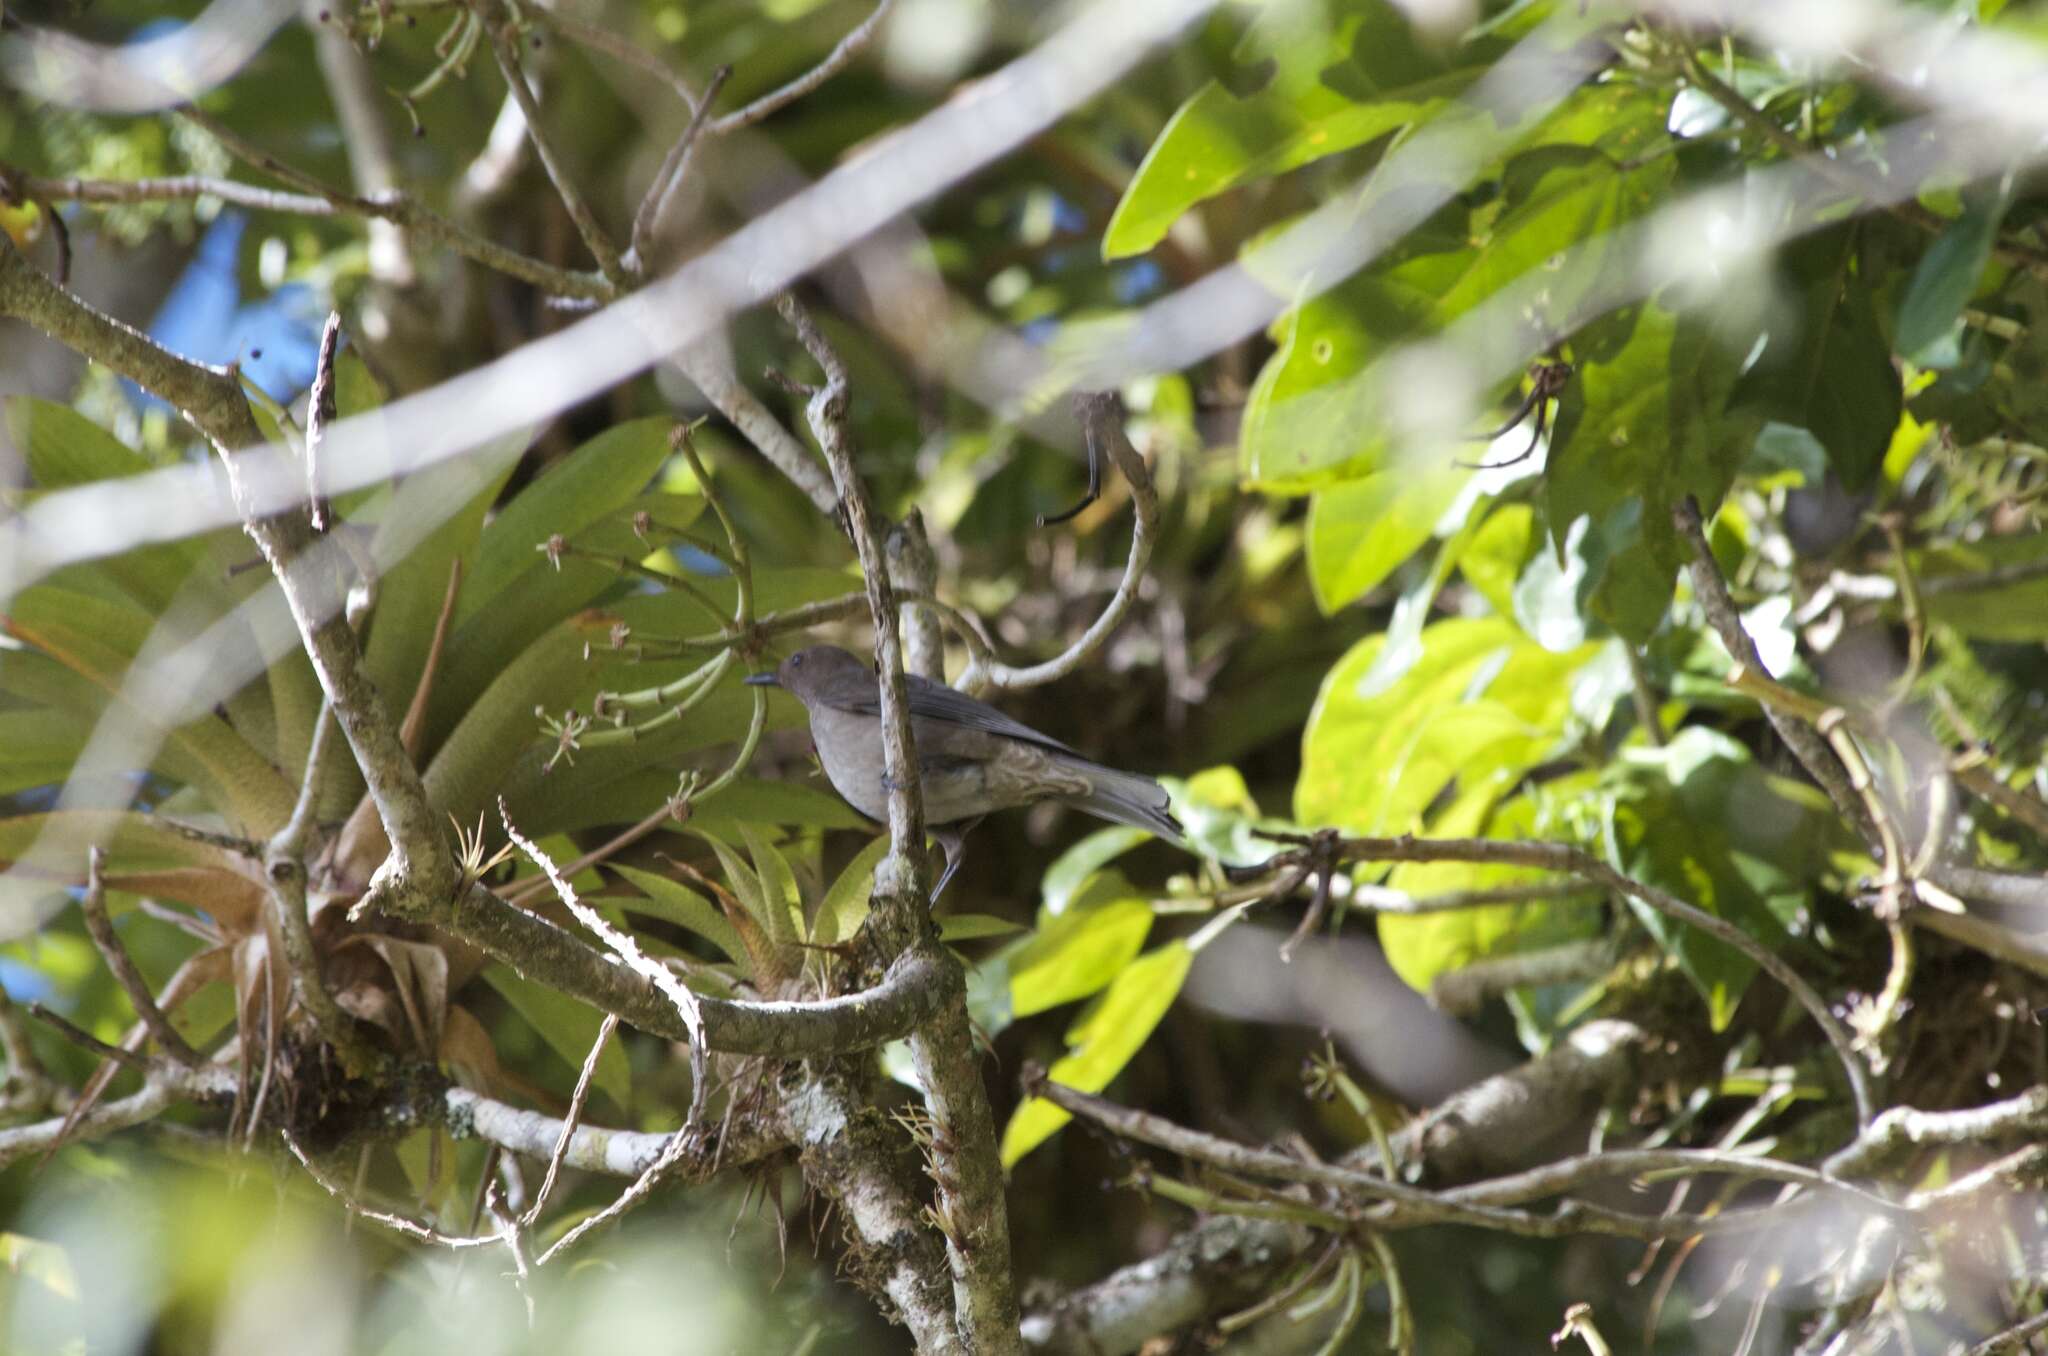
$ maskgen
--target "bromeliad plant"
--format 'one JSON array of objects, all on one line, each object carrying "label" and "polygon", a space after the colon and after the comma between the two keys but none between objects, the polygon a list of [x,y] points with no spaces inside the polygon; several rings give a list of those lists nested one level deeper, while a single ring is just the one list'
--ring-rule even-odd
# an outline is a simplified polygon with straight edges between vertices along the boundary
[{"label": "bromeliad plant", "polygon": [[[573,1065],[591,1049],[600,1015],[467,945],[359,908],[389,843],[301,648],[261,639],[260,574],[245,570],[246,540],[224,532],[68,568],[17,595],[0,621],[0,786],[16,811],[0,822],[5,921],[15,945],[49,953],[82,948],[81,918],[66,905],[88,888],[118,922],[116,946],[155,978],[153,1000],[120,989],[109,972],[81,973],[70,1015],[135,1052],[151,1033],[134,1009],[160,1006],[187,1047],[235,1052],[244,1123],[253,1131],[280,1097],[301,1098],[326,1049],[353,1075],[394,1054],[438,1064],[485,1091],[532,1091],[530,1079],[509,1069],[473,1008],[480,992],[496,993]],[[612,902],[707,936],[739,969],[685,961],[711,992],[794,992],[805,944],[843,941],[865,875],[851,869],[813,918],[784,887],[795,882],[776,825],[842,825],[851,819],[824,797],[741,777],[770,715],[766,701],[724,679],[755,646],[754,600],[795,608],[845,587],[829,571],[754,571],[695,451],[661,419],[637,419],[597,435],[494,511],[520,448],[509,444],[470,468],[344,497],[331,507],[352,559],[371,565],[359,627],[366,669],[405,718],[401,734],[435,811],[462,826],[503,798],[514,821],[584,871],[662,824],[695,817],[732,883],[698,882],[725,910],[657,875],[631,872],[645,892]],[[149,463],[76,412],[23,397],[7,413],[38,493],[138,473]],[[718,652],[701,667],[649,654],[641,637],[710,627]],[[409,506],[462,488],[462,506],[406,551]],[[375,384],[346,353],[338,361],[343,415],[376,408]],[[634,1105],[625,1061],[614,1045],[599,1064],[599,1084],[622,1108]],[[713,554],[689,532],[708,500],[727,535],[725,552]],[[506,900],[543,909],[538,876],[501,885]],[[634,823],[580,856],[569,836]],[[697,544],[705,575],[691,579],[669,547]],[[121,1066],[108,1061],[72,1114],[81,1115]],[[601,730],[571,713],[544,729],[535,711],[598,712]],[[480,841],[466,848],[466,880],[488,870]],[[691,764],[736,743],[715,774]],[[753,870],[724,845],[733,835],[751,845]],[[415,1168],[427,1155],[406,1143],[399,1157]]]}]

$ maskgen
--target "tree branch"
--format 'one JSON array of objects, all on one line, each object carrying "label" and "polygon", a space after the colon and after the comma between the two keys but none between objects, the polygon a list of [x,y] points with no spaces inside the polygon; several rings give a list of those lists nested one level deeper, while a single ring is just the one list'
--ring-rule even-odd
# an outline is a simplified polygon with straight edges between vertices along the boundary
[{"label": "tree branch", "polygon": [[[950,979],[947,1003],[909,1039],[913,1060],[935,1127],[929,1168],[938,1192],[933,1211],[946,1238],[960,1336],[970,1350],[995,1356],[1021,1351],[1004,1188],[991,1109],[975,1058],[957,962],[941,952]],[[921,793],[907,699],[896,607],[881,539],[845,426],[848,380],[844,364],[793,296],[784,294],[777,307],[826,375],[826,384],[810,397],[809,419],[827,459],[862,569],[876,638],[885,771],[890,780],[889,819],[893,849],[877,871],[870,925],[881,924],[875,940],[885,950],[918,950],[930,946]]]},{"label": "tree branch", "polygon": [[631,276],[623,269],[619,252],[596,219],[542,127],[539,105],[522,74],[516,36],[502,6],[493,0],[471,0],[479,21],[483,24],[501,72],[526,121],[526,130],[547,176],[604,278],[616,289],[623,290],[630,286]]},{"label": "tree branch", "polygon": [[[1707,539],[1698,502],[1689,496],[1672,509],[1675,526],[1691,552],[1690,574],[1695,594],[1712,627],[1736,662],[1767,676],[1768,672],[1748,635]],[[1835,805],[1838,812],[1866,843],[1876,844],[1876,830],[1848,775],[1824,739],[1807,724],[1765,703],[1765,716],[1784,743]]]},{"label": "tree branch", "polygon": [[1083,634],[1061,654],[1045,662],[1020,668],[996,662],[980,673],[972,662],[958,683],[962,690],[976,695],[987,685],[1008,689],[1028,688],[1053,682],[1072,673],[1103,644],[1128,615],[1143,582],[1158,527],[1158,495],[1148,467],[1126,435],[1121,401],[1112,393],[1079,393],[1073,401],[1092,452],[1106,453],[1123,473],[1131,488],[1134,511],[1133,539],[1123,575],[1109,603]]},{"label": "tree branch", "polygon": [[187,1069],[198,1066],[200,1057],[164,1015],[149,988],[119,940],[106,910],[104,882],[102,876],[104,851],[96,845],[88,850],[88,880],[80,905],[88,933],[108,967],[128,997],[138,1017],[165,1055]]},{"label": "tree branch", "polygon": [[1398,838],[1330,838],[1276,857],[1266,864],[1270,869],[1304,864],[1326,849],[1335,860],[1430,862],[1454,861],[1522,866],[1574,875],[1600,884],[1724,942],[1738,950],[1786,988],[1821,1029],[1842,1067],[1858,1111],[1859,1124],[1868,1125],[1876,1111],[1866,1072],[1849,1033],[1822,997],[1786,960],[1735,925],[1680,900],[1662,889],[1627,876],[1582,849],[1558,843],[1479,839],[1421,839],[1405,836]]},{"label": "tree branch", "polygon": [[851,62],[871,41],[893,4],[893,0],[878,0],[876,7],[862,23],[848,33],[818,64],[794,79],[737,110],[711,122],[709,129],[713,134],[722,136],[762,121],[789,104],[820,87]]},{"label": "tree branch", "polygon": [[1187,1327],[1206,1316],[1247,1303],[1269,1288],[1313,1241],[1314,1233],[1303,1225],[1216,1214],[1180,1234],[1162,1251],[1025,1315],[1020,1332],[1027,1349],[1045,1356],[1120,1356],[1137,1350],[1155,1335]]}]

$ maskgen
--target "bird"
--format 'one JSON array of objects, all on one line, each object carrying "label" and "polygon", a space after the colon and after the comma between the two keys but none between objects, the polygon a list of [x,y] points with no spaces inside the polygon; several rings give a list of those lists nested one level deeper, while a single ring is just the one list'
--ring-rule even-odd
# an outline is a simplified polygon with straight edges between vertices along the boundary
[{"label": "bird", "polygon": [[[1108,821],[1137,827],[1179,844],[1184,828],[1171,813],[1169,793],[1153,778],[1101,766],[1065,744],[1027,726],[990,705],[930,679],[906,673],[908,704],[928,831],[946,852],[945,868],[929,899],[935,903],[961,864],[965,837],[988,813],[1054,800]],[[874,821],[886,820],[890,786],[885,770],[880,714],[880,685],[876,669],[842,648],[820,644],[790,653],[774,671],[748,675],[746,685],[780,688],[805,706],[813,741],[830,784],[853,808]]]}]

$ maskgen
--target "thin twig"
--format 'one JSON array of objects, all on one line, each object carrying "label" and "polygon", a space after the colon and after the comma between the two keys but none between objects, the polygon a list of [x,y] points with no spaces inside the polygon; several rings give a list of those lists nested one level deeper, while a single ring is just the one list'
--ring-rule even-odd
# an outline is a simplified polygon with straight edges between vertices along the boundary
[{"label": "thin twig", "polygon": [[433,1227],[399,1214],[376,1209],[360,1201],[346,1185],[336,1181],[315,1162],[289,1130],[283,1130],[281,1135],[289,1151],[311,1178],[351,1214],[417,1241],[454,1250],[460,1250],[498,1245],[503,1241],[497,1234],[468,1236],[447,1234]]},{"label": "thin twig", "polygon": [[662,1154],[625,1191],[603,1210],[580,1221],[552,1245],[537,1259],[536,1266],[545,1267],[558,1256],[574,1247],[591,1232],[612,1222],[641,1202],[659,1181],[688,1151],[692,1138],[686,1128],[671,1135]]},{"label": "thin twig", "polygon": [[632,228],[629,258],[635,267],[644,270],[648,265],[658,226],[666,214],[669,201],[684,179],[700,135],[704,132],[709,109],[731,75],[732,67],[720,66],[713,74],[682,133],[670,148],[648,187],[637,210]]},{"label": "thin twig", "polygon": [[525,11],[570,41],[606,55],[660,81],[693,113],[700,101],[687,81],[674,68],[643,48],[601,26],[586,22],[550,5],[534,5]]},{"label": "thin twig", "polygon": [[1122,577],[1107,606],[1064,652],[1042,663],[1021,667],[993,663],[982,669],[977,655],[960,678],[957,686],[973,695],[989,685],[1005,689],[1020,689],[1051,683],[1072,673],[1103,644],[1129,614],[1142,585],[1159,525],[1158,491],[1143,457],[1131,444],[1125,430],[1122,403],[1113,393],[1078,393],[1073,403],[1092,447],[1100,447],[1114,461],[1130,486],[1134,513],[1132,540]]},{"label": "thin twig", "polygon": [[608,301],[618,296],[619,286],[606,276],[563,269],[521,254],[454,223],[408,195],[395,191],[359,196],[334,187],[270,155],[197,108],[188,105],[177,108],[178,115],[205,129],[234,156],[303,192],[321,198],[332,210],[319,215],[343,213],[390,221],[444,245],[485,267],[528,283],[552,294],[596,301]]},{"label": "thin twig", "polygon": [[583,242],[603,275],[615,288],[624,289],[632,282],[629,274],[623,269],[619,252],[597,220],[569,174],[569,170],[544,131],[538,102],[526,81],[521,65],[517,40],[510,21],[500,5],[484,0],[472,0],[474,11],[485,28],[501,72],[526,121],[527,134],[548,177]]},{"label": "thin twig", "polygon": [[102,1058],[145,1073],[151,1070],[151,1061],[136,1051],[109,1044],[92,1035],[40,1002],[31,1002],[26,1007],[27,1013],[49,1026],[65,1039]]},{"label": "thin twig", "polygon": [[849,64],[869,44],[892,7],[894,0],[880,0],[869,17],[851,31],[814,67],[774,90],[757,98],[738,110],[712,121],[709,128],[712,134],[722,136],[759,122],[821,86]]},{"label": "thin twig", "polygon": [[553,1190],[579,1121],[603,1051],[618,1026],[619,1018],[614,1014],[607,1014],[584,1062],[554,1149],[550,1155],[545,1175],[532,1203],[520,1218],[521,1227],[530,1229],[538,1219]]},{"label": "thin twig", "polygon": [[[1709,622],[1736,663],[1769,675],[1748,635],[1706,537],[1698,503],[1688,495],[1673,511],[1674,523],[1692,555],[1690,570],[1695,594]],[[1823,738],[1804,723],[1766,705],[1765,717],[1801,764],[1828,795],[1838,811],[1866,842],[1876,843],[1876,831],[1865,806]]]},{"label": "thin twig", "polygon": [[80,905],[89,936],[128,997],[138,1017],[165,1055],[188,1068],[196,1067],[202,1060],[161,1011],[149,988],[117,936],[106,909],[103,875],[104,851],[96,845],[88,850],[88,880]]},{"label": "thin twig", "polygon": [[300,216],[321,217],[335,216],[342,210],[332,200],[317,196],[281,192],[231,180],[198,176],[179,176],[129,180],[51,179],[22,176],[16,181],[30,194],[53,201],[72,201],[98,205],[185,201],[209,195],[235,206]]}]

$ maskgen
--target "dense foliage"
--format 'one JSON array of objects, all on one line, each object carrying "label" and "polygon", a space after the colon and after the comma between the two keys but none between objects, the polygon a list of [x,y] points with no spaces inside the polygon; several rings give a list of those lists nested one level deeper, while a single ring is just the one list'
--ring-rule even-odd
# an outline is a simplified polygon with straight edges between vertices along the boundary
[{"label": "dense foliage", "polygon": [[[1526,1351],[1559,1340],[1663,1351],[1981,1351],[2038,1309],[2048,1095],[2041,924],[2048,901],[2048,561],[2038,387],[2048,366],[2048,202],[2033,171],[2048,55],[2028,6],[1856,3],[1803,26],[1789,6],[1272,0],[1256,6],[1095,5],[1062,16],[968,0],[554,3],[363,3],[293,14],[187,104],[66,74],[49,34],[163,52],[160,6],[102,0],[0,18],[0,455],[9,519],[0,522],[0,1201],[9,1351],[584,1350]],[[1185,844],[1039,807],[982,825],[934,921],[900,908],[899,854],[819,778],[796,704],[739,683],[813,635],[877,652],[861,554],[869,498],[887,539],[910,657],[1106,764],[1162,773]],[[1031,85],[1048,53],[1111,52],[1153,25],[1099,92]],[[205,467],[323,476],[317,521]],[[932,193],[889,155],[918,126],[956,126]],[[838,185],[828,249],[769,229]],[[652,1202],[610,1236],[575,1233],[644,1171]],[[894,995],[915,961],[937,976],[900,1019],[843,1014]],[[857,1036],[759,1035],[807,1010]]]}]

